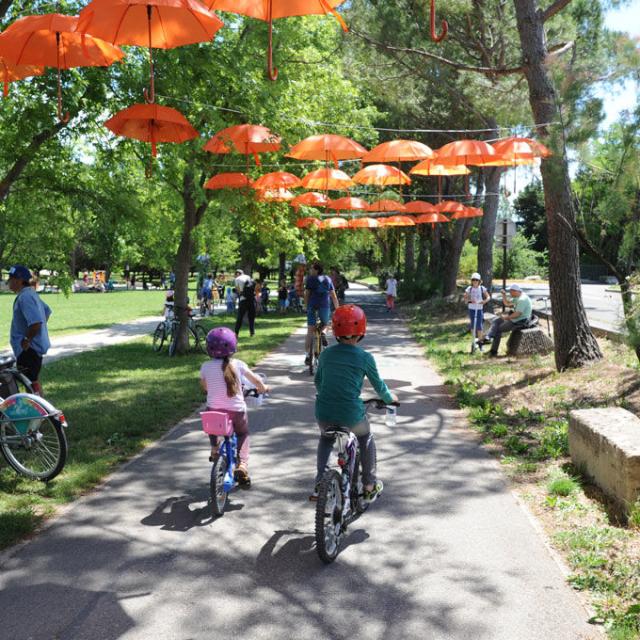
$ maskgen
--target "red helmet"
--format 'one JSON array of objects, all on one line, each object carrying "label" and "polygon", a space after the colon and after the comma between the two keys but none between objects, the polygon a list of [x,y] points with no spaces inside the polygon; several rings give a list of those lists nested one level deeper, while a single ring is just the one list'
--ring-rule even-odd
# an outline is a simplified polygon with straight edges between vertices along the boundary
[{"label": "red helmet", "polygon": [[366,326],[367,324],[365,312],[358,306],[351,304],[339,306],[333,314],[332,323],[333,333],[336,338],[359,336],[361,340],[366,333]]}]

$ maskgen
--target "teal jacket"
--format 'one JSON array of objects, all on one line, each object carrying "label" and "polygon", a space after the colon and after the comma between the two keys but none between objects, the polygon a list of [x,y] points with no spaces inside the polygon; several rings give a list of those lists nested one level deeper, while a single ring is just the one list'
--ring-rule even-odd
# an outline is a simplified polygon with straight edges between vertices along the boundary
[{"label": "teal jacket", "polygon": [[360,396],[365,376],[368,378],[375,391],[384,402],[389,403],[393,401],[393,397],[378,372],[374,357],[369,353],[357,346],[339,343],[326,349],[321,353],[315,377],[316,395],[315,412],[316,420],[342,426],[351,427],[363,420],[366,411]]}]

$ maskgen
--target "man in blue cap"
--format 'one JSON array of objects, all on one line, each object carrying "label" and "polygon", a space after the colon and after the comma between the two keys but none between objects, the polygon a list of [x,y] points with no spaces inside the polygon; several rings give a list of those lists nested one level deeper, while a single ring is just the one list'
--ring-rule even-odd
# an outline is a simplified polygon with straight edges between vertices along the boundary
[{"label": "man in blue cap", "polygon": [[17,295],[13,305],[13,315],[10,332],[10,341],[18,366],[31,381],[35,392],[42,395],[42,390],[39,380],[39,376],[43,357],[50,347],[50,343],[47,329],[47,321],[51,313],[51,309],[41,301],[35,290],[31,286],[32,274],[24,265],[14,265],[9,269],[8,287]]},{"label": "man in blue cap", "polygon": [[511,284],[508,289],[509,293],[509,299],[505,290],[501,290],[503,303],[507,307],[512,307],[511,310],[494,319],[483,343],[492,343],[489,355],[493,357],[497,356],[501,340],[502,334],[510,332],[518,328],[526,326],[532,314],[532,303],[529,297],[522,290],[518,284]]}]

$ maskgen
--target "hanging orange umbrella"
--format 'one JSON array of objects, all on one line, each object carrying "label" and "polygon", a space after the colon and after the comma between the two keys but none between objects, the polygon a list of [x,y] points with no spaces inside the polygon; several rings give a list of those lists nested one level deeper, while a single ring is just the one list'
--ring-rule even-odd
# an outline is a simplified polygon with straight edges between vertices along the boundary
[{"label": "hanging orange umbrella", "polygon": [[272,41],[273,27],[273,20],[288,17],[311,15],[318,15],[333,14],[339,22],[344,32],[348,31],[347,25],[341,16],[336,12],[335,7],[341,4],[345,0],[203,0],[205,5],[210,9],[231,12],[251,17],[267,22],[269,26],[267,68],[268,76],[274,82],[278,76],[278,70],[273,67]]},{"label": "hanging orange umbrella", "polygon": [[294,194],[284,188],[270,188],[272,189],[258,190],[256,196],[257,200],[265,202],[287,202],[293,200]]},{"label": "hanging orange umbrella", "polygon": [[3,58],[16,65],[34,65],[40,67],[52,67],[57,69],[58,91],[58,118],[62,121],[68,121],[68,115],[62,116],[61,70],[78,67],[93,66],[108,66],[124,57],[124,53],[117,47],[94,36],[77,33],[78,17],[52,13],[50,14],[26,16],[15,21],[0,35],[0,54]]},{"label": "hanging orange umbrella", "polygon": [[293,146],[285,156],[300,160],[319,160],[327,162],[333,161],[335,167],[338,168],[338,161],[342,160],[363,158],[367,151],[362,145],[346,137],[334,134],[322,134],[308,137]]},{"label": "hanging orange umbrella", "polygon": [[426,145],[417,141],[400,139],[383,143],[378,145],[368,152],[362,159],[363,163],[413,162],[432,157],[434,153],[432,149]]},{"label": "hanging orange umbrella", "polygon": [[88,33],[114,44],[144,46],[149,48],[150,74],[150,90],[145,92],[145,98],[149,103],[155,100],[153,48],[169,49],[186,45],[210,41],[224,24],[217,16],[196,0],[93,0],[80,13],[78,32]]},{"label": "hanging orange umbrella", "polygon": [[411,179],[403,172],[399,169],[395,167],[383,164],[374,164],[366,167],[357,172],[353,177],[354,182],[365,185],[385,186],[400,185],[407,185],[411,184]]},{"label": "hanging orange umbrella", "polygon": [[305,175],[302,179],[302,186],[307,189],[319,190],[323,191],[332,190],[345,190],[355,186],[353,180],[344,172],[338,169],[331,169],[326,168],[313,171]]},{"label": "hanging orange umbrella", "polygon": [[465,165],[482,166],[486,163],[498,159],[495,149],[489,144],[483,141],[477,140],[459,140],[450,143],[436,150],[435,154],[435,159],[438,164],[449,165]]},{"label": "hanging orange umbrella", "polygon": [[281,144],[281,138],[273,133],[266,127],[260,125],[242,124],[228,127],[216,133],[204,146],[204,150],[213,153],[228,153],[235,151],[246,156],[253,155],[257,165],[260,165],[259,153],[279,151]]},{"label": "hanging orange umbrella", "polygon": [[[105,126],[117,135],[151,143],[152,158],[157,156],[157,144],[165,142],[181,143],[198,137],[198,133],[180,112],[171,108],[148,103],[143,104],[136,104],[119,112],[105,122]],[[149,169],[149,175],[152,167],[150,162]]]},{"label": "hanging orange umbrella", "polygon": [[462,219],[479,217],[483,217],[483,210],[479,208],[473,207],[466,207],[461,211],[456,211],[451,217],[452,220],[457,219]]},{"label": "hanging orange umbrella", "polygon": [[304,228],[313,227],[318,228],[322,227],[322,223],[319,219],[311,217],[304,217],[306,218],[301,218],[296,221],[296,226],[299,228]]},{"label": "hanging orange umbrella", "polygon": [[239,172],[228,172],[215,175],[205,183],[204,187],[212,190],[229,188],[234,189],[251,187],[253,184],[250,178],[246,174]]},{"label": "hanging orange umbrella", "polygon": [[380,226],[396,226],[400,227],[405,226],[415,226],[415,222],[413,218],[409,216],[397,215],[378,219]]},{"label": "hanging orange umbrella", "polygon": [[302,186],[301,179],[291,173],[282,171],[278,171],[265,174],[259,177],[254,183],[254,189],[260,190],[280,188],[297,188]]},{"label": "hanging orange umbrella", "polygon": [[405,212],[406,208],[404,204],[400,202],[394,200],[388,199],[383,199],[370,203],[367,207],[367,211],[372,212]]},{"label": "hanging orange umbrella", "polygon": [[421,214],[415,217],[414,220],[416,224],[429,224],[433,225],[436,223],[450,222],[449,218],[440,213],[435,212],[431,213],[427,213]]},{"label": "hanging orange umbrella", "polygon": [[448,200],[444,200],[434,206],[435,210],[440,213],[450,213],[461,212],[466,209],[465,205],[459,202]]},{"label": "hanging orange umbrella", "polygon": [[359,210],[363,211],[368,209],[368,204],[365,200],[355,197],[344,197],[333,200],[329,200],[327,207],[330,209],[337,211],[355,211]]},{"label": "hanging orange umbrella", "polygon": [[43,67],[30,65],[16,65],[12,63],[0,56],[0,80],[3,84],[3,93],[4,97],[8,97],[9,85],[10,82],[18,81],[28,77],[42,75],[43,71]]},{"label": "hanging orange umbrella", "polygon": [[333,218],[328,218],[322,221],[321,229],[327,229],[348,228],[348,222],[346,219],[338,217],[331,217]]},{"label": "hanging orange umbrella", "polygon": [[404,210],[406,213],[419,214],[429,214],[437,212],[437,210],[433,204],[423,201],[417,200],[406,203]]},{"label": "hanging orange umbrella", "polygon": [[411,175],[434,176],[446,176],[469,175],[471,172],[465,165],[454,165],[446,166],[438,163],[437,159],[427,159],[414,166],[409,172]]},{"label": "hanging orange umbrella", "polygon": [[545,158],[552,155],[551,151],[545,146],[533,139],[513,136],[499,140],[492,145],[497,154],[501,157],[500,161],[507,164],[498,165],[490,164],[488,166],[512,166],[523,164],[532,164],[538,158]]},{"label": "hanging orange umbrella", "polygon": [[307,192],[297,196],[289,203],[296,209],[301,206],[324,207],[328,204],[329,198],[324,194],[311,191],[313,192]]},{"label": "hanging orange umbrella", "polygon": [[360,217],[348,221],[348,228],[376,228],[380,226],[378,220],[368,217]]}]

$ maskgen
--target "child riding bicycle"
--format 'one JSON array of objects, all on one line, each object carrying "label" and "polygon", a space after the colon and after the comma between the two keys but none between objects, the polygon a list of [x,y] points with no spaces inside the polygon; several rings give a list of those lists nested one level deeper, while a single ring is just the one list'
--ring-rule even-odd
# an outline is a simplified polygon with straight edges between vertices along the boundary
[{"label": "child riding bicycle", "polygon": [[360,307],[348,303],[336,309],[332,321],[333,333],[339,343],[322,351],[315,376],[316,395],[315,414],[321,434],[318,442],[316,488],[310,499],[317,499],[317,486],[327,466],[335,440],[324,433],[332,427],[346,427],[357,436],[361,454],[365,501],[372,502],[382,493],[384,483],[376,478],[376,448],[364,405],[360,397],[365,375],[383,402],[387,404],[397,401],[397,397],[391,392],[379,375],[374,357],[369,353],[356,345],[366,334],[366,315]]},{"label": "child riding bicycle", "polygon": [[[200,370],[200,382],[207,395],[207,410],[227,413],[233,424],[233,428],[238,440],[238,454],[240,461],[235,473],[238,484],[250,486],[248,466],[250,442],[247,409],[241,382],[244,377],[252,383],[261,395],[268,391],[261,378],[253,373],[242,360],[232,359],[232,355],[237,351],[237,337],[233,331],[226,327],[216,327],[207,334],[206,345],[207,351],[211,359],[203,364]],[[218,438],[210,435],[211,452],[210,461],[214,462],[218,453]]]}]

